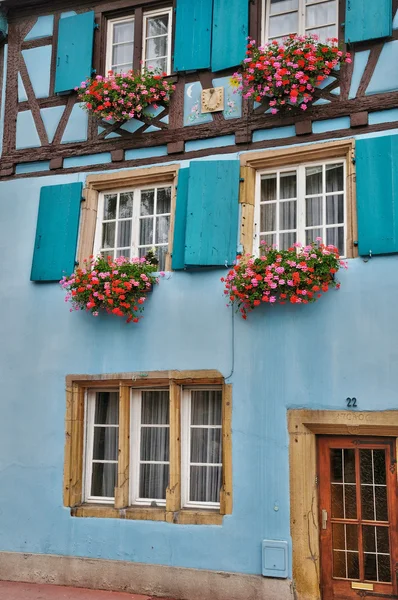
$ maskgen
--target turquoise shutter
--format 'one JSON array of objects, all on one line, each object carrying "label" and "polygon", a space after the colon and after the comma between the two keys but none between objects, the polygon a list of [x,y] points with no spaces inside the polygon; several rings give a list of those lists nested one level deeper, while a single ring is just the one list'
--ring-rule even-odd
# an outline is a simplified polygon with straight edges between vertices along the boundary
[{"label": "turquoise shutter", "polygon": [[59,24],[56,68],[55,85],[55,93],[66,92],[71,90],[80,85],[87,77],[91,77],[92,73],[92,63],[94,28],[94,12],[91,11],[73,16],[60,19]]},{"label": "turquoise shutter", "polygon": [[345,39],[347,43],[358,42],[392,35],[392,0],[346,0]]},{"label": "turquoise shutter", "polygon": [[238,228],[239,197],[240,164],[238,160],[198,161],[191,163],[189,175],[186,226],[185,253],[185,265],[190,266],[224,266],[232,263],[236,257]]},{"label": "turquoise shutter", "polygon": [[398,252],[398,135],[361,139],[356,142],[356,176],[357,198],[358,228],[358,249],[360,255],[379,254],[385,254]]},{"label": "turquoise shutter", "polygon": [[59,281],[63,275],[72,273],[74,269],[79,225],[80,207],[82,196],[82,183],[71,183],[73,184],[46,186],[41,188],[34,252],[31,275],[31,281]]},{"label": "turquoise shutter", "polygon": [[185,238],[186,224],[187,206],[188,192],[189,168],[184,168],[179,170],[178,176],[177,193],[176,207],[174,225],[174,233],[172,257],[172,270],[184,269],[185,265]]},{"label": "turquoise shutter", "polygon": [[248,32],[249,8],[249,0],[214,0],[213,26],[212,29],[212,52],[211,61],[212,71],[214,72],[233,67],[238,66],[245,57]]},{"label": "turquoise shutter", "polygon": [[174,51],[174,67],[175,71],[185,71],[201,69],[206,69],[210,67],[211,32],[212,22],[212,0],[177,0],[176,15],[176,27]]}]

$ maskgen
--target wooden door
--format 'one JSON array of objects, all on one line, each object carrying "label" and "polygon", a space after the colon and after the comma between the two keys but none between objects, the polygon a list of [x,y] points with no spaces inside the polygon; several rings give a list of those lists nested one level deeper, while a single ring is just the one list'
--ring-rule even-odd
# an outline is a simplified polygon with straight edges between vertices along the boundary
[{"label": "wooden door", "polygon": [[328,437],[319,436],[318,441],[319,517],[321,554],[320,559],[322,600],[345,600],[363,597],[376,600],[392,597],[397,598],[397,484],[395,439],[390,438]]}]

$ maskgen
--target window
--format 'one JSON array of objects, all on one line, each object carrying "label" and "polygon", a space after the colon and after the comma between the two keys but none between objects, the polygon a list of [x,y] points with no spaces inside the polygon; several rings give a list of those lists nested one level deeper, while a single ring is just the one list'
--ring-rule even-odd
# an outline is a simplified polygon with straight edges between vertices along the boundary
[{"label": "window", "polygon": [[139,69],[141,65],[151,69],[159,69],[169,74],[171,73],[171,45],[172,23],[172,8],[144,12],[136,10],[136,14],[108,20],[107,46],[106,53],[106,71],[125,72],[131,69]]},{"label": "window", "polygon": [[322,42],[329,38],[338,37],[338,0],[263,0],[263,13],[264,17],[263,30],[263,36],[265,40],[275,40],[282,41],[284,37],[290,34],[295,33],[302,35],[309,34],[317,34]]},{"label": "window", "polygon": [[74,376],[72,383],[67,381],[67,422],[64,498],[65,506],[80,507],[76,516],[122,516],[119,510],[124,509],[123,518],[143,518],[185,523],[202,523],[221,524],[222,515],[232,512],[231,439],[231,385],[224,385],[222,376],[216,371],[174,371],[145,374],[145,385],[139,380],[140,374],[124,374],[101,379],[97,376]]},{"label": "window", "polygon": [[182,448],[183,470],[182,488],[183,506],[206,507],[219,507],[222,477],[222,393],[220,389],[215,388],[206,390],[200,389],[185,389],[182,406],[182,429],[183,443]]},{"label": "window", "polygon": [[150,249],[155,249],[159,264],[159,270],[165,270],[169,239],[171,207],[172,187],[168,186],[153,186],[102,193],[99,198],[97,223],[94,247],[95,254],[99,252],[105,257],[109,256],[116,258],[123,256],[128,258],[145,256]]},{"label": "window", "polygon": [[308,244],[320,237],[324,243],[335,245],[342,256],[346,256],[346,186],[345,161],[333,159],[326,162],[299,165],[294,167],[285,167],[268,171],[260,171],[257,176],[257,199],[255,211],[255,252],[262,241],[282,249],[287,249],[297,242]]}]

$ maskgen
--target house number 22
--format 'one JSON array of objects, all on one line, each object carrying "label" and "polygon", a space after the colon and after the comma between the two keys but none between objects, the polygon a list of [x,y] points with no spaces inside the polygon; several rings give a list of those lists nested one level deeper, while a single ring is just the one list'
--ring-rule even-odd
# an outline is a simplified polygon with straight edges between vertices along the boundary
[{"label": "house number 22", "polygon": [[346,399],[347,407],[352,408],[356,408],[357,406],[357,400],[354,396],[353,398],[348,398]]}]

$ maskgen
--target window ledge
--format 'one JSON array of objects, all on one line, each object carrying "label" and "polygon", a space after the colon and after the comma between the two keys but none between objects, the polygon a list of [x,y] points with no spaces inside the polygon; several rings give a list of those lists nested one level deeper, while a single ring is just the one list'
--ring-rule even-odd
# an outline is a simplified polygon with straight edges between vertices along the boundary
[{"label": "window ledge", "polygon": [[172,512],[163,508],[131,507],[120,509],[110,506],[90,504],[82,504],[82,505],[70,508],[71,516],[75,517],[98,518],[117,518],[131,520],[139,520],[162,521],[175,524],[208,525],[222,525],[223,520],[223,516],[220,512],[211,510],[189,510],[183,509],[179,511]]}]

